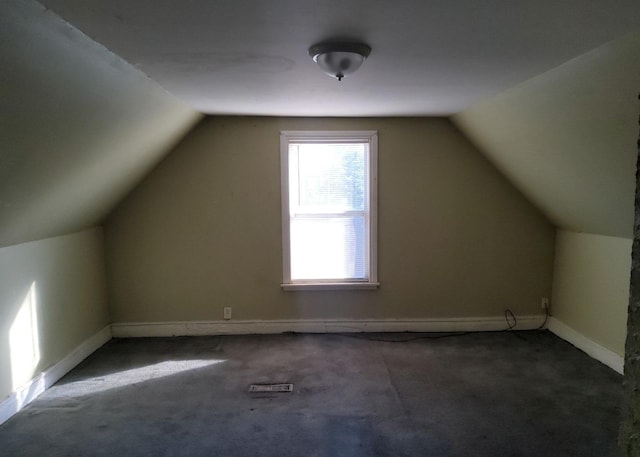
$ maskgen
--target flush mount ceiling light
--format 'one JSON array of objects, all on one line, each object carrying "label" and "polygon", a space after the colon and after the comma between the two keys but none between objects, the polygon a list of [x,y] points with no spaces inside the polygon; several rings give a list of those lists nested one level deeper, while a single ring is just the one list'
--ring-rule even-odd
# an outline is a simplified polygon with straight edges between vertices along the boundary
[{"label": "flush mount ceiling light", "polygon": [[342,78],[356,71],[370,54],[372,49],[367,45],[362,43],[330,43],[313,45],[309,49],[309,54],[325,73],[341,81]]}]

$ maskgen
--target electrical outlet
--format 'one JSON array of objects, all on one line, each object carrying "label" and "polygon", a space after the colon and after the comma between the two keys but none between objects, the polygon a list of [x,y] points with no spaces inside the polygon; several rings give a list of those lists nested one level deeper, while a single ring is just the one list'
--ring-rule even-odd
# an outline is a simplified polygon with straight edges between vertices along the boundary
[{"label": "electrical outlet", "polygon": [[549,299],[545,297],[544,296],[541,300],[541,308],[544,309],[548,309],[549,307]]},{"label": "electrical outlet", "polygon": [[223,308],[224,318],[226,320],[230,320],[232,317],[232,308],[230,307],[225,307]]}]

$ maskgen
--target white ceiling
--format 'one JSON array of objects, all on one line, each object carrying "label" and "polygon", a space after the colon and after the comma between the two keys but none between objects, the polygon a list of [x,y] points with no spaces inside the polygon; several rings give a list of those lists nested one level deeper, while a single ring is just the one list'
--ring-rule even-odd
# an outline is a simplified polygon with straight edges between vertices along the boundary
[{"label": "white ceiling", "polygon": [[[622,36],[640,24],[640,2],[636,0],[502,0],[397,0],[393,1],[349,0],[194,0],[178,2],[168,0],[42,0],[43,4],[92,38],[142,70],[171,93],[200,111],[213,114],[328,116],[449,115],[553,68],[606,42]],[[338,82],[321,73],[307,54],[308,47],[325,39],[360,39],[373,47],[372,55],[359,71],[342,82]]]}]

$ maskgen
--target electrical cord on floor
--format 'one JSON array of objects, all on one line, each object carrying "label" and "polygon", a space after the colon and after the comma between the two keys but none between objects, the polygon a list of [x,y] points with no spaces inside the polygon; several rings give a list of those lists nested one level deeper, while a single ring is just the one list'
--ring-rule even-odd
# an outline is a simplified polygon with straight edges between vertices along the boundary
[{"label": "electrical cord on floor", "polygon": [[[517,325],[517,319],[514,314],[510,309],[505,309],[504,314],[505,320],[508,328],[502,331],[509,331],[514,329]],[[513,323],[510,322],[510,318],[512,319]]]},{"label": "electrical cord on floor", "polygon": [[375,341],[391,343],[402,343],[419,340],[430,339],[438,339],[445,338],[462,336],[471,334],[473,332],[453,332],[449,333],[440,333],[416,336],[400,339],[391,339],[372,337],[360,334],[351,334],[345,333],[337,334],[340,336],[371,341]]},{"label": "electrical cord on floor", "polygon": [[[337,334],[340,336],[365,340],[392,343],[404,343],[418,340],[433,339],[438,339],[456,337],[468,335],[481,332],[459,332],[437,333],[424,334],[401,339],[392,339],[366,336],[364,332],[359,334],[353,334],[345,333]],[[507,327],[506,329],[496,331],[491,333],[510,332],[517,326],[518,321],[514,313],[509,309],[505,309],[504,314]],[[544,322],[534,330],[542,330],[546,324],[549,317],[549,311],[546,307],[546,313]]]},{"label": "electrical cord on floor", "polygon": [[546,325],[550,316],[549,308],[548,305],[545,308],[545,318],[543,322],[540,326],[535,329],[537,330],[543,330]]}]

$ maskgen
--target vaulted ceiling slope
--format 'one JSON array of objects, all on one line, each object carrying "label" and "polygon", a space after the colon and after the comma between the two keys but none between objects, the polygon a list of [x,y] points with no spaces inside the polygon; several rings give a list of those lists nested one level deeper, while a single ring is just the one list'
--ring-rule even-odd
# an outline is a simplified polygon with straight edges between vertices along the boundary
[{"label": "vaulted ceiling slope", "polygon": [[138,181],[202,116],[172,96],[145,75],[32,0],[5,0],[0,3],[0,197],[0,247],[82,230],[98,223]]},{"label": "vaulted ceiling slope", "polygon": [[622,38],[602,46],[493,98],[481,102],[454,116],[453,120],[458,126],[516,186],[558,226],[568,230],[612,236],[631,238],[633,229],[636,147],[638,136],[638,95],[640,91],[640,28]]}]

